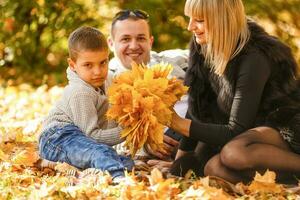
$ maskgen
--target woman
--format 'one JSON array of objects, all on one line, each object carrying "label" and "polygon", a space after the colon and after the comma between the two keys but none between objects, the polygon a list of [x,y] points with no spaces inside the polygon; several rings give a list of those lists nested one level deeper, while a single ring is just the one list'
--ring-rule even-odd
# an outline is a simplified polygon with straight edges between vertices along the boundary
[{"label": "woman", "polygon": [[233,183],[250,180],[254,175],[255,171],[264,171],[268,169],[275,171],[281,180],[285,178],[300,175],[300,86],[298,78],[297,65],[288,47],[273,37],[267,34],[262,28],[252,21],[247,21],[243,5],[241,0],[187,0],[185,6],[185,14],[190,18],[188,28],[194,35],[190,46],[190,61],[185,81],[189,87],[189,100],[188,119],[182,119],[177,114],[173,115],[171,128],[185,136],[182,141],[174,163],[170,171],[176,174],[183,174],[188,169],[201,170],[200,162],[196,162],[194,157],[186,153],[195,150],[195,146],[200,142],[205,144],[205,157],[204,175],[212,175],[221,177]]}]

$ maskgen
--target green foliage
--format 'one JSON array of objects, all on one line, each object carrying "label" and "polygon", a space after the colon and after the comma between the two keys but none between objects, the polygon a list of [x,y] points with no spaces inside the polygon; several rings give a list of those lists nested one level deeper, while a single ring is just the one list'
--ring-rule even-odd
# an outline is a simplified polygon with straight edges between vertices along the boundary
[{"label": "green foliage", "polygon": [[[29,79],[38,85],[42,82],[43,78],[52,79],[52,83],[59,82],[63,82],[64,73],[63,72],[66,66],[67,46],[67,37],[73,30],[82,25],[89,25],[97,27],[107,34],[109,30],[111,20],[114,14],[120,9],[140,9],[144,10],[150,14],[150,22],[153,34],[155,39],[153,49],[157,51],[176,48],[187,48],[191,35],[186,28],[188,24],[188,18],[184,16],[184,8],[185,0],[133,0],[75,0],[71,1],[67,0],[36,0],[32,1],[28,0],[0,0],[0,78],[19,77],[19,83],[25,79]],[[264,0],[260,1],[252,0],[244,0],[247,14],[264,26],[269,33],[276,35],[291,47],[299,63],[300,63],[300,20],[300,0]]]},{"label": "green foliage", "polygon": [[[142,9],[149,13],[152,27],[152,31],[155,38],[154,49],[159,51],[160,50],[175,48],[186,48],[191,35],[187,31],[188,18],[184,16],[184,8],[185,0],[166,0],[162,1],[158,0],[151,0],[147,1],[141,0],[137,0],[133,1],[129,0],[124,0],[119,2],[119,7],[125,9],[129,8],[134,9]],[[256,20],[260,24],[264,26],[269,33],[277,36],[291,47],[299,63],[300,63],[300,1],[298,0],[243,0],[248,15]]]},{"label": "green foliage", "polygon": [[99,1],[89,0],[91,1],[77,0],[73,1],[65,0],[21,0],[5,0],[0,2],[1,6],[0,31],[0,55],[1,65],[7,66],[12,65],[15,70],[11,74],[19,75],[18,72],[34,74],[37,79],[41,80],[44,74],[56,73],[59,78],[64,76],[59,76],[66,67],[67,45],[67,38],[70,33],[81,25],[88,25],[101,28],[108,19],[101,15],[107,13],[104,5],[99,10],[101,4]]},{"label": "green foliage", "polygon": [[251,16],[262,25],[263,25],[270,34],[278,36],[280,39],[291,47],[298,62],[300,65],[300,20],[299,22],[300,16],[300,0],[265,0],[261,1],[251,0],[244,0],[245,5],[248,15]]}]

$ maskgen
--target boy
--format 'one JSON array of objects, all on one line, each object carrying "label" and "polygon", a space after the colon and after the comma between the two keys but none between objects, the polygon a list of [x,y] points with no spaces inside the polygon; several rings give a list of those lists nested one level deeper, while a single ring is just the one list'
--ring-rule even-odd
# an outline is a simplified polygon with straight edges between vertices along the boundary
[{"label": "boy", "polygon": [[108,171],[113,178],[120,178],[124,176],[124,169],[131,170],[133,166],[133,161],[128,157],[118,155],[111,146],[122,142],[120,135],[121,127],[107,129],[108,123],[105,118],[105,114],[108,108],[108,103],[104,88],[104,83],[107,77],[108,71],[109,52],[107,43],[103,34],[95,28],[89,27],[80,27],[71,34],[68,41],[69,56],[68,61],[69,66],[67,70],[68,85],[65,88],[62,97],[50,112],[43,125],[42,133],[39,140],[39,148],[41,157],[48,160],[53,161],[65,162],[81,169],[91,168],[95,168]]}]

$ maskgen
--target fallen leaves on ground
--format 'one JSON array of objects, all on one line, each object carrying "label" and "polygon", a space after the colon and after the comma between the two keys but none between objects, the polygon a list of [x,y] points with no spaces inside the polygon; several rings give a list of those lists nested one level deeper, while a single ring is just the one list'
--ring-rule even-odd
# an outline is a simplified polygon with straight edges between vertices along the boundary
[{"label": "fallen leaves on ground", "polygon": [[62,88],[58,87],[48,88],[45,85],[35,89],[25,84],[15,87],[0,87],[0,182],[0,199],[109,199],[140,199],[144,200],[169,199],[183,199],[187,200],[194,199],[238,199],[243,200],[250,199],[300,199],[300,191],[299,187],[288,188],[275,182],[275,173],[271,172],[267,172],[263,175],[257,174],[251,184],[247,185],[242,184],[234,185],[216,177],[212,177],[196,178],[192,176],[188,176],[184,178],[173,177],[168,174],[163,174],[157,169],[153,169],[149,168],[149,171],[138,171],[127,174],[125,179],[118,184],[114,184],[111,178],[108,174],[95,169],[88,169],[81,171],[65,163],[54,163],[39,159],[37,151],[37,139],[41,124],[42,119],[48,112],[50,108],[62,92]]}]

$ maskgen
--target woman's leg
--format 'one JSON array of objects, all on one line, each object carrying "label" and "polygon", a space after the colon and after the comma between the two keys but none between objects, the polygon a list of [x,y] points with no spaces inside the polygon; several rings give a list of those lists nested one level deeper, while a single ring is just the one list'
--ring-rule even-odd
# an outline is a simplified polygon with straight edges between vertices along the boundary
[{"label": "woman's leg", "polygon": [[275,171],[282,179],[286,176],[291,177],[291,174],[300,175],[300,155],[293,153],[286,142],[282,138],[278,132],[274,129],[266,127],[257,127],[259,128],[252,129],[238,136],[224,146],[220,153],[219,158],[215,158],[209,161],[205,169],[205,175],[216,175],[233,182],[237,181],[238,177],[241,177],[241,181],[246,177],[254,175],[255,171],[260,171],[268,169]]},{"label": "woman's leg", "polygon": [[194,152],[189,152],[175,160],[171,166],[170,170],[171,174],[178,176],[185,176],[185,175],[189,170],[193,170],[196,176],[204,176],[204,167],[209,159],[214,156],[217,152],[217,150],[213,147],[201,142],[199,142]]},{"label": "woman's leg", "polygon": [[192,170],[195,174],[197,176],[203,176],[203,174],[201,170],[201,161],[196,157],[194,152],[189,152],[175,160],[172,164],[170,168],[170,173],[173,175],[184,177],[189,170]]},{"label": "woman's leg", "polygon": [[217,176],[223,178],[228,181],[232,183],[245,182],[247,182],[251,179],[243,173],[238,172],[238,171],[227,168],[224,164],[223,165],[220,158],[220,154],[216,154],[218,155],[213,156],[207,163],[204,168],[204,175],[207,176]]}]

